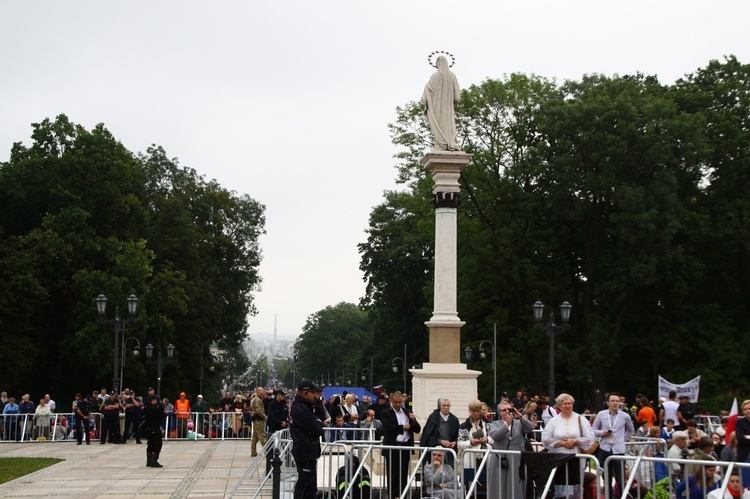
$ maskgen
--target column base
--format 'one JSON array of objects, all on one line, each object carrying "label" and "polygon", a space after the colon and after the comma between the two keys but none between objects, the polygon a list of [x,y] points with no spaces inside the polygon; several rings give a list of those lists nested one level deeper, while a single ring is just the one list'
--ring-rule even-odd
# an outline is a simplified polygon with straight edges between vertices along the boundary
[{"label": "column base", "polygon": [[469,416],[468,404],[478,398],[477,387],[477,378],[482,372],[474,370],[469,370],[465,364],[446,364],[424,363],[422,369],[411,369],[413,389],[412,394],[413,398],[412,409],[419,422],[423,427],[429,415],[437,408],[437,402],[439,398],[448,398],[452,403],[451,411],[462,422]]}]

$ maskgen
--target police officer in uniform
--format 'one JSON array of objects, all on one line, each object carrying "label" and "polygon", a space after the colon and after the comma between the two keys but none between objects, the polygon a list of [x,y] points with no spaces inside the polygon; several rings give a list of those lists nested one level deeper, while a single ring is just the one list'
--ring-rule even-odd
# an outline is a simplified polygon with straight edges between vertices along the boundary
[{"label": "police officer in uniform", "polygon": [[85,435],[86,444],[90,445],[89,417],[90,413],[89,395],[82,399],[80,392],[75,395],[76,405],[75,414],[76,414],[74,430],[75,430],[77,441],[77,445],[82,445],[83,436]]},{"label": "police officer in uniform", "polygon": [[125,402],[125,427],[124,431],[123,442],[127,442],[128,438],[134,436],[137,444],[141,444],[140,433],[140,425],[141,405],[133,389],[126,395]]},{"label": "police officer in uniform", "polygon": [[310,380],[303,380],[299,383],[297,394],[291,410],[291,418],[290,435],[293,441],[292,454],[296,463],[298,474],[298,479],[295,486],[294,499],[315,499],[317,492],[317,461],[321,452],[319,439],[324,434],[321,420],[313,413],[316,387]]},{"label": "police officer in uniform", "polygon": [[100,444],[106,444],[107,436],[109,433],[109,442],[116,444],[121,443],[119,419],[121,406],[116,391],[112,391],[107,399],[105,399],[103,403],[103,423],[101,433]]},{"label": "police officer in uniform", "polygon": [[148,401],[143,410],[144,424],[146,428],[147,442],[147,467],[152,467],[159,468],[164,467],[158,461],[162,445],[162,426],[166,416],[157,396],[153,395],[147,399]]}]

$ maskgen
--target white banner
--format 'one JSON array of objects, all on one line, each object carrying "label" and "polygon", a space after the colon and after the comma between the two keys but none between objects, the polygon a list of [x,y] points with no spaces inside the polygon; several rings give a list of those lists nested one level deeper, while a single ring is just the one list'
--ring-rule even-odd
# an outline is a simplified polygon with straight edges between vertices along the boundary
[{"label": "white banner", "polygon": [[660,376],[658,377],[659,383],[658,391],[659,393],[659,397],[663,397],[667,399],[670,391],[673,390],[677,393],[678,398],[685,395],[689,397],[690,402],[694,403],[698,402],[700,386],[700,375],[683,384],[675,384],[666,380]]}]

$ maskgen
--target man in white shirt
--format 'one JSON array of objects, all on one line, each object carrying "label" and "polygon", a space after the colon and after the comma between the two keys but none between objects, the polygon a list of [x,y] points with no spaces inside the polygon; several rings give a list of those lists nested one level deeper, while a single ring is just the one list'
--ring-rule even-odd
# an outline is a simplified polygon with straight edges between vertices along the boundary
[{"label": "man in white shirt", "polygon": [[414,444],[414,433],[421,433],[421,426],[416,419],[413,413],[403,407],[403,395],[398,391],[391,394],[391,408],[383,411],[380,418],[384,437],[383,444],[387,446],[401,446],[405,449],[383,449],[383,455],[386,465],[386,475],[389,498],[399,497],[404,490],[408,481],[411,456],[411,448]]},{"label": "man in white shirt", "polygon": [[[687,447],[688,435],[686,431],[675,431],[672,436],[673,444],[669,449],[665,458],[672,459],[689,459],[689,452]],[[671,475],[674,476],[680,477],[681,465],[677,463],[671,463]]]},{"label": "man in white shirt", "polygon": [[[599,447],[597,453],[598,462],[603,466],[608,456],[625,454],[625,442],[629,441],[635,431],[629,414],[620,409],[620,396],[616,393],[611,393],[607,401],[608,409],[599,412],[593,424],[593,433],[600,438]],[[609,468],[610,481],[606,484],[610,489],[609,497],[613,496],[611,477],[614,477],[621,491],[625,485],[623,463],[622,461],[611,461]]]},{"label": "man in white shirt", "polygon": [[345,418],[349,424],[355,427],[359,427],[360,418],[359,414],[359,410],[355,402],[355,397],[353,393],[348,393],[345,397],[345,404],[343,407]]},{"label": "man in white shirt", "polygon": [[544,398],[540,398],[538,404],[541,411],[541,416],[544,426],[546,427],[549,421],[557,415],[557,411],[553,407],[549,406]]},{"label": "man in white shirt", "polygon": [[45,394],[45,398],[46,404],[49,408],[51,412],[55,412],[56,406],[55,401],[51,399],[49,394]]},{"label": "man in white shirt", "polygon": [[679,427],[678,411],[679,405],[676,401],[676,391],[673,390],[669,392],[669,400],[665,401],[662,406],[659,416],[662,426],[666,426],[666,421],[671,418],[675,423],[676,429],[686,429]]}]

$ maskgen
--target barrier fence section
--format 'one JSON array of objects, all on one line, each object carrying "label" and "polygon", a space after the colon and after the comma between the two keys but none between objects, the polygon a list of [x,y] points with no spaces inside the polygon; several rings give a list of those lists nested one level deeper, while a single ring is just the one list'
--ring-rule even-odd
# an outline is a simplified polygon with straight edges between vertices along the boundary
[{"label": "barrier fence section", "polygon": [[[488,479],[486,472],[491,466],[498,471],[489,475],[500,491],[504,491],[508,481],[517,482],[516,468],[505,474],[499,471],[502,458],[507,458],[514,463],[520,463],[521,452],[507,450],[465,450],[459,460],[453,449],[419,447],[387,446],[377,441],[370,441],[359,438],[344,441],[330,435],[338,430],[329,428],[321,441],[321,457],[318,461],[318,486],[324,498],[346,499],[351,498],[383,497],[416,498],[436,496],[453,497],[490,497],[487,485]],[[572,472],[568,475],[562,472],[566,467],[556,468],[539,483],[535,493],[544,494],[556,487],[570,488],[575,497],[584,497],[585,487],[595,488],[602,481],[601,472],[595,458],[589,454],[571,455]],[[435,479],[428,468],[431,462],[430,453],[439,450],[455,472]],[[509,493],[497,496],[510,499],[522,499],[527,492],[522,488],[508,487]],[[556,458],[555,454],[531,452],[526,454],[552,460]],[[394,464],[399,461],[397,456],[404,457],[410,461],[404,469]],[[528,476],[534,471],[525,467],[523,472]],[[281,477],[286,484],[288,477]],[[401,470],[406,470],[404,475],[400,475]],[[562,493],[565,489],[555,490]]]},{"label": "barrier fence section", "polygon": [[[679,494],[685,497],[690,497],[690,487],[695,487],[702,490],[702,496],[707,498],[708,492],[714,489],[708,486],[709,479],[721,489],[722,498],[729,482],[728,478],[734,470],[739,470],[740,484],[741,489],[750,485],[742,479],[743,473],[750,473],[750,463],[730,462],[708,460],[686,459],[675,459],[659,457],[650,457],[642,455],[615,455],[608,457],[603,466],[603,484],[614,484],[614,477],[612,472],[617,466],[622,467],[625,483],[618,497],[626,497],[641,498],[650,493],[650,497],[657,497],[657,489],[665,490],[671,498]],[[667,466],[669,475],[647,486],[637,480],[643,470],[652,470],[659,466]],[[604,487],[605,499],[613,498],[613,493],[608,487]]]},{"label": "barrier fence section", "polygon": [[[53,413],[47,416],[39,416],[32,413],[27,414],[10,414],[0,415],[0,442],[64,441],[76,440],[75,432],[78,416],[72,413]],[[101,414],[93,413],[88,417],[89,421],[90,439],[99,438],[98,432],[101,421]]]}]

